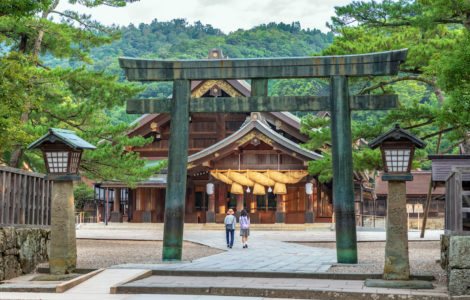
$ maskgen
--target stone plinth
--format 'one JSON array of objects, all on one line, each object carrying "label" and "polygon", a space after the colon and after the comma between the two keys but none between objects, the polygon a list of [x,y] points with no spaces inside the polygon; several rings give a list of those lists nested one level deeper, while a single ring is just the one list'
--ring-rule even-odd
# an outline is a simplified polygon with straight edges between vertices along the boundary
[{"label": "stone plinth", "polygon": [[206,223],[215,223],[215,212],[211,211],[207,211],[206,214]]},{"label": "stone plinth", "polygon": [[314,212],[312,211],[306,211],[305,214],[305,223],[307,224],[314,223]]},{"label": "stone plinth", "polygon": [[276,212],[275,215],[275,223],[285,223],[285,213],[283,212]]},{"label": "stone plinth", "polygon": [[432,283],[428,281],[418,280],[394,280],[372,279],[366,279],[365,286],[370,287],[375,287],[395,289],[433,289],[434,287]]},{"label": "stone plinth", "polygon": [[74,208],[73,185],[73,181],[54,181],[52,193],[51,218],[51,238],[49,262],[50,264],[50,274],[67,274],[72,272],[75,270],[77,257],[76,250],[76,240],[74,218]]},{"label": "stone plinth", "polygon": [[409,265],[407,220],[406,203],[406,181],[388,181],[387,216],[386,243],[385,254],[384,279],[391,280],[409,280]]},{"label": "stone plinth", "polygon": [[143,211],[142,214],[142,222],[145,223],[151,223],[152,221],[152,216],[151,211]]},{"label": "stone plinth", "polygon": [[119,212],[117,212],[113,211],[112,213],[111,211],[111,217],[110,222],[121,222],[123,221],[122,216],[123,215]]}]

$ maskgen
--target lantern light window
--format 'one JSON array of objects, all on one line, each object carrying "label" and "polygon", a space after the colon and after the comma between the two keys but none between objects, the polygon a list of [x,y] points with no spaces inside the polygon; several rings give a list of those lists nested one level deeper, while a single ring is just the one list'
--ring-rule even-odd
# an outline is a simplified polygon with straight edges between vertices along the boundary
[{"label": "lantern light window", "polygon": [[384,150],[385,154],[386,163],[389,172],[407,172],[410,156],[411,150],[402,150],[404,149],[398,150],[386,149]]}]

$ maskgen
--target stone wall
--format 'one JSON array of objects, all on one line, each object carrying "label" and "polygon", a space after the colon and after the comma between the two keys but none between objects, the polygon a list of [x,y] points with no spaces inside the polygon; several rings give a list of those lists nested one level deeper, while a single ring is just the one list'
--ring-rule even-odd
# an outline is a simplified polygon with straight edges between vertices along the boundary
[{"label": "stone wall", "polygon": [[454,295],[470,295],[470,236],[461,236],[441,235],[441,267],[446,270],[447,278],[447,283],[449,294]]},{"label": "stone wall", "polygon": [[6,227],[0,227],[0,280],[9,279],[34,271],[38,263],[47,261],[50,235],[50,229],[46,228],[20,227],[4,226]]}]

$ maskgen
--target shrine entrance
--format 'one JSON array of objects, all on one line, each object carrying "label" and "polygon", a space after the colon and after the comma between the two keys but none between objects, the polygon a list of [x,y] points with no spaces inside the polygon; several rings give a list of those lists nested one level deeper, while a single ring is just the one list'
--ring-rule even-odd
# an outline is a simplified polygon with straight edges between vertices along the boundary
[{"label": "shrine entrance", "polygon": [[[125,71],[128,81],[173,81],[173,92],[172,99],[135,99],[127,101],[127,112],[140,114],[145,113],[171,113],[170,138],[165,214],[163,260],[181,260],[185,205],[185,198],[188,163],[188,128],[190,112],[210,113],[223,112],[310,111],[326,110],[331,112],[334,210],[336,217],[336,234],[337,258],[339,263],[357,263],[357,254],[352,155],[351,124],[350,116],[351,110],[386,110],[396,108],[398,103],[397,95],[349,95],[348,84],[348,77],[397,75],[401,62],[406,61],[407,49],[394,51],[356,55],[288,58],[179,60],[158,60],[127,58],[119,58],[120,65]],[[267,79],[300,78],[322,78],[330,78],[330,96],[295,96],[273,97],[268,96]],[[251,79],[251,97],[211,97],[191,98],[190,87],[192,80],[226,80],[229,79]]]}]

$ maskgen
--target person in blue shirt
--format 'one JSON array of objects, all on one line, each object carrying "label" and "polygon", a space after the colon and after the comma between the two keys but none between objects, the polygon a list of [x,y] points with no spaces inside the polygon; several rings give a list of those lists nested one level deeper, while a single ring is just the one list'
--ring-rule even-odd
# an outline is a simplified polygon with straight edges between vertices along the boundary
[{"label": "person in blue shirt", "polygon": [[234,215],[234,211],[233,209],[229,209],[225,218],[224,222],[226,230],[226,237],[227,245],[228,249],[233,247],[234,237],[234,233],[236,226],[236,218]]}]

